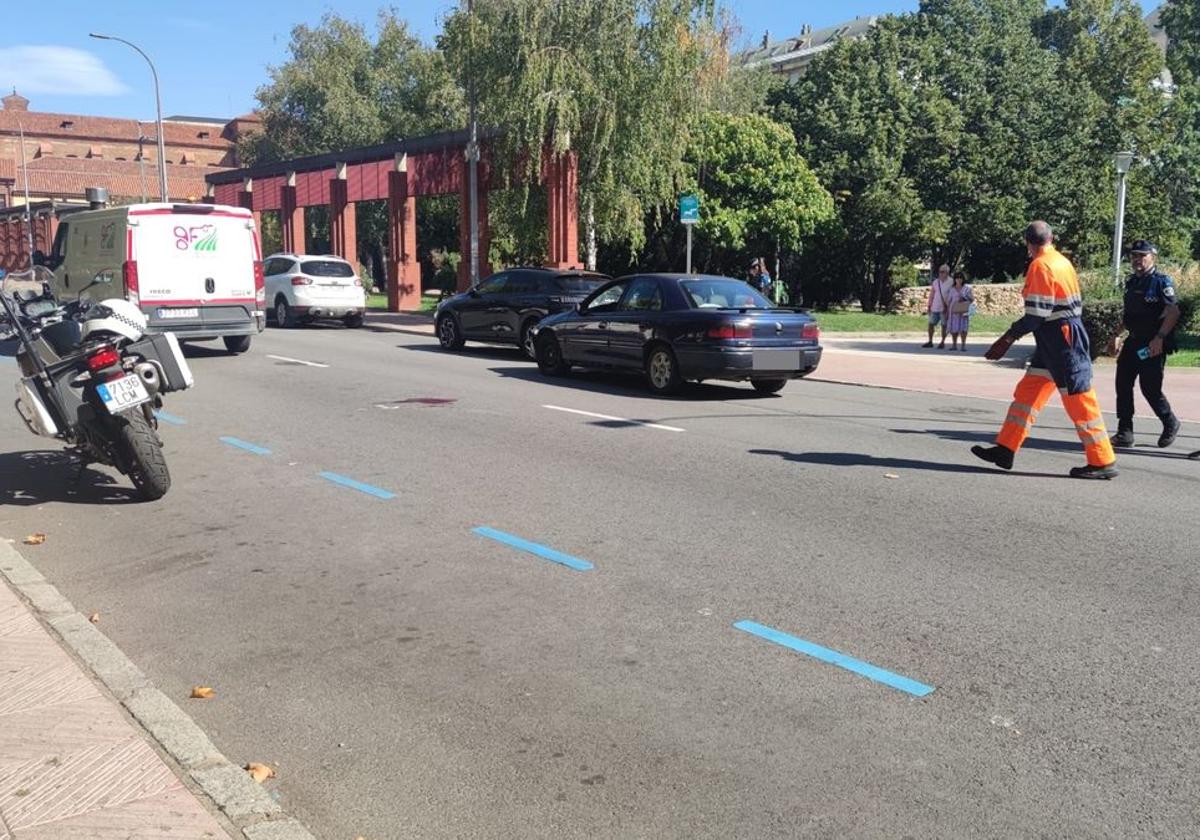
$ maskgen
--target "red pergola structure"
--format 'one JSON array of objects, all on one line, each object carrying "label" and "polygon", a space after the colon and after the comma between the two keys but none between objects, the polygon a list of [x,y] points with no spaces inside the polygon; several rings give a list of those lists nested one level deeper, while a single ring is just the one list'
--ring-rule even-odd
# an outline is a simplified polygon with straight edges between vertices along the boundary
[{"label": "red pergola structure", "polygon": [[[392,311],[419,308],[421,282],[416,235],[416,201],[417,197],[457,193],[461,195],[459,289],[466,290],[470,277],[469,180],[466,154],[469,132],[458,131],[286,161],[208,174],[209,194],[207,201],[251,209],[260,228],[262,211],[278,211],[281,217],[284,251],[305,253],[304,207],[321,206],[329,207],[331,247],[336,254],[356,264],[355,202],[387,199],[389,212],[389,236],[387,263],[388,308]],[[548,251],[550,267],[567,268],[578,266],[578,164],[574,153],[548,159],[543,167],[542,183],[548,191]],[[487,194],[493,187],[487,142],[482,144],[479,168],[479,231],[480,275],[486,277],[489,235]]]}]

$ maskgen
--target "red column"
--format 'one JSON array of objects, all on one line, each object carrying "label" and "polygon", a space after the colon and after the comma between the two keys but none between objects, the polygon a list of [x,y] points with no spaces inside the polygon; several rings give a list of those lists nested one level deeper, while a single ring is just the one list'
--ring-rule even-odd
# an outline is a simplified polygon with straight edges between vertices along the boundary
[{"label": "red column", "polygon": [[546,181],[548,212],[548,255],[550,267],[559,268],[579,267],[578,236],[578,158],[573,151],[549,160],[546,167]]},{"label": "red column", "polygon": [[284,251],[290,253],[303,254],[306,247],[304,217],[304,208],[296,205],[297,198],[295,186],[286,186],[282,187],[281,227]]},{"label": "red column", "polygon": [[330,182],[330,230],[331,246],[334,253],[351,263],[358,271],[356,228],[356,204],[348,200],[348,182],[344,179],[333,178]]},{"label": "red column", "polygon": [[239,191],[238,196],[238,206],[252,211],[252,215],[255,228],[255,234],[258,244],[258,251],[260,255],[263,254],[262,248],[261,229],[262,225],[261,212],[254,210],[253,192],[249,191]]},{"label": "red column", "polygon": [[408,193],[408,177],[406,171],[390,171],[388,184],[389,240],[387,267],[388,310],[394,312],[419,309],[422,289],[416,237],[416,198]]},{"label": "red column", "polygon": [[[470,286],[470,246],[471,242],[470,217],[470,188],[469,165],[464,156],[461,173],[460,230],[460,251],[461,257],[458,272],[458,291],[464,291]],[[478,197],[477,201],[479,230],[479,278],[483,279],[492,273],[488,257],[490,246],[490,227],[489,223],[487,181],[485,165],[481,160],[478,169]]]}]

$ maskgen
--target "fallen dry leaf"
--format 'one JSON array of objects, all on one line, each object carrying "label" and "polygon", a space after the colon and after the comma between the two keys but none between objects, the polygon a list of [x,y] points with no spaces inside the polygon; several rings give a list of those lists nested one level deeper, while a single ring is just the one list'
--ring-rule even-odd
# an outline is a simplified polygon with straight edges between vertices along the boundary
[{"label": "fallen dry leaf", "polygon": [[261,783],[276,776],[275,770],[269,766],[259,763],[251,762],[244,767],[256,782]]},{"label": "fallen dry leaf", "polygon": [[92,613],[88,618],[89,622],[95,624],[99,623],[100,619],[100,615],[97,611],[97,613]]},{"label": "fallen dry leaf", "polygon": [[892,473],[885,473],[885,478],[890,479],[898,479],[899,475]]},{"label": "fallen dry leaf", "polygon": [[24,544],[29,545],[41,545],[48,539],[44,533],[35,533],[28,536],[24,539]]},{"label": "fallen dry leaf", "polygon": [[194,699],[210,699],[215,696],[215,692],[213,688],[206,686],[194,686],[191,692],[190,697]]}]

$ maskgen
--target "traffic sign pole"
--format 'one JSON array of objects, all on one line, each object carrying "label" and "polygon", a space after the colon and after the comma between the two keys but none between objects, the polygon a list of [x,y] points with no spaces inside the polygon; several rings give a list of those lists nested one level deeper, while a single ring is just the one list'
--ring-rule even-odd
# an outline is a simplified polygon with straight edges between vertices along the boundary
[{"label": "traffic sign pole", "polygon": [[687,254],[686,273],[690,275],[692,272],[692,224],[686,225],[687,239]]},{"label": "traffic sign pole", "polygon": [[687,245],[687,252],[686,273],[690,275],[692,271],[692,226],[699,222],[699,197],[695,195],[682,195],[679,200],[679,213],[680,222],[686,227]]}]

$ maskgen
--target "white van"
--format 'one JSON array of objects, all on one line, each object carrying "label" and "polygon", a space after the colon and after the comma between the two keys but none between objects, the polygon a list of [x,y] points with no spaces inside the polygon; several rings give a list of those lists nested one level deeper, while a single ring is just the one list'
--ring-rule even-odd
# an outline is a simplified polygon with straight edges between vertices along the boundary
[{"label": "white van", "polygon": [[54,272],[53,291],[58,299],[89,298],[96,300],[122,295],[146,313],[150,332],[172,332],[181,340],[223,339],[229,352],[242,353],[250,347],[251,336],[263,330],[265,323],[265,299],[261,258],[252,215],[248,209],[216,205],[149,203],[76,212],[62,217],[46,266]]}]

